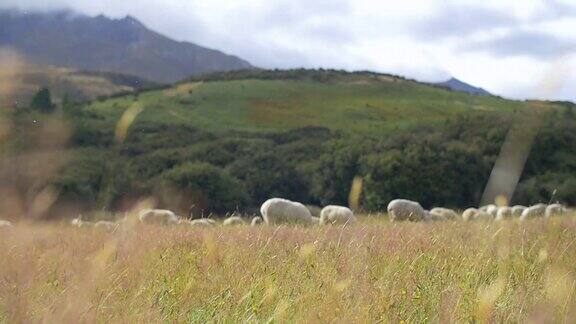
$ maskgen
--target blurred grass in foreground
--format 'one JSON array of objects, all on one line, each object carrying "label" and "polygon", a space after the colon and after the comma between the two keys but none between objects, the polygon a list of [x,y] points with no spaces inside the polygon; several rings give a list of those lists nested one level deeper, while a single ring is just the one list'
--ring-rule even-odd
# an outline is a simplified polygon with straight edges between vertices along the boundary
[{"label": "blurred grass in foreground", "polygon": [[570,217],[525,222],[479,223],[448,222],[431,224],[389,223],[386,218],[362,217],[357,225],[343,229],[339,227],[241,227],[207,229],[140,227],[110,233],[97,230],[79,230],[66,225],[22,226],[0,230],[0,322],[205,322],[210,320],[228,322],[264,322],[269,320],[296,322],[446,322],[463,321],[526,322],[563,322],[576,317],[574,296],[576,261],[576,218]]}]

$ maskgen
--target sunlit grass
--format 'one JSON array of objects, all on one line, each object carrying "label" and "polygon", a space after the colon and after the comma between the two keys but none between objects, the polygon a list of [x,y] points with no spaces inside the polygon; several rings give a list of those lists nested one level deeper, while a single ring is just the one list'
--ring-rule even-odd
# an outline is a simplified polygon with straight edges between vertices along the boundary
[{"label": "sunlit grass", "polygon": [[576,220],[570,217],[527,222],[477,223],[450,222],[427,224],[401,223],[391,224],[385,218],[363,218],[353,227],[254,227],[244,226],[208,229],[145,227],[122,229],[112,233],[91,229],[77,229],[64,225],[22,225],[0,230],[0,322],[79,322],[136,322],[149,321],[204,322],[210,320],[229,322],[263,322],[268,320],[302,322],[383,322],[526,321],[566,321],[575,315],[574,293],[576,262]]}]

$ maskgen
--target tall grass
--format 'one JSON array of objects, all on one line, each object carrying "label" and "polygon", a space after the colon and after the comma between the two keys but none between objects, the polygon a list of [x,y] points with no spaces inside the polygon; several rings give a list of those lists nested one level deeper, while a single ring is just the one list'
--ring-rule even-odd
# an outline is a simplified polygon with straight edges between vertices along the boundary
[{"label": "tall grass", "polygon": [[137,227],[109,232],[92,229],[76,229],[61,225],[21,225],[8,229],[0,229],[0,322],[204,322],[209,321],[238,322],[416,322],[493,321],[499,322],[550,321],[568,321],[575,318],[576,219],[570,217],[526,222],[480,223],[451,222],[430,224],[390,223],[382,219],[364,217],[357,225],[349,227],[239,227],[206,229],[147,227]]}]

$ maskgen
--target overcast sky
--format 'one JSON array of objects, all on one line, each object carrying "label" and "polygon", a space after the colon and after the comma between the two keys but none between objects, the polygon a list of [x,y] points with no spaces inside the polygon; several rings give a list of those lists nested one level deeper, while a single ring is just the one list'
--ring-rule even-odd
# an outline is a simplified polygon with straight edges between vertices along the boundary
[{"label": "overcast sky", "polygon": [[22,9],[53,9],[66,8],[92,15],[101,13],[118,18],[129,14],[139,19],[150,28],[176,39],[189,41],[237,55],[260,67],[271,68],[316,67],[351,69],[366,69],[403,75],[425,81],[438,81],[453,76],[501,95],[517,98],[548,98],[576,100],[576,0],[485,0],[481,1],[417,0],[134,0],[1,0],[0,6],[16,6]]}]

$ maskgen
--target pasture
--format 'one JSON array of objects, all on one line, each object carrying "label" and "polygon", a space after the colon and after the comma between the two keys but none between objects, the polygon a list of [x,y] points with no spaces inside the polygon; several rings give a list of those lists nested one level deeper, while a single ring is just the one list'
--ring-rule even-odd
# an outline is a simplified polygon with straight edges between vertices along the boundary
[{"label": "pasture", "polygon": [[342,322],[564,322],[576,316],[575,288],[576,252],[576,218],[572,215],[545,220],[541,218],[527,221],[480,222],[392,223],[384,216],[363,216],[352,226],[299,227],[295,226],[242,226],[205,228],[144,226],[122,227],[112,232],[99,229],[74,228],[67,224],[18,224],[10,228],[0,228],[0,322]]}]

